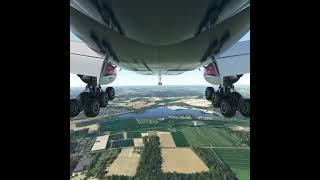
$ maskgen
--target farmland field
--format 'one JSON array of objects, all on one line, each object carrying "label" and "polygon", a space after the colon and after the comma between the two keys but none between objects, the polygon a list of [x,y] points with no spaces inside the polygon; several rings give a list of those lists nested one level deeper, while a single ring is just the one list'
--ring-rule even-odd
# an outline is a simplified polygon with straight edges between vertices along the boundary
[{"label": "farmland field", "polygon": [[129,176],[133,176],[136,174],[136,170],[140,159],[140,155],[133,151],[135,149],[133,148],[129,148],[127,149],[122,149],[120,154],[119,154],[115,160],[111,165],[109,169],[107,174],[108,176],[117,175]]},{"label": "farmland field", "polygon": [[110,148],[118,148],[129,147],[134,146],[134,142],[133,139],[129,139],[125,140],[120,140],[112,141],[110,144]]},{"label": "farmland field", "polygon": [[127,138],[141,138],[141,133],[139,132],[127,132]]},{"label": "farmland field", "polygon": [[223,129],[214,128],[202,127],[189,127],[191,128],[186,128],[181,130],[181,131],[187,140],[190,145],[194,147],[209,146],[213,146],[230,147],[237,146],[237,140],[232,137],[228,132]]},{"label": "farmland field", "polygon": [[159,138],[160,143],[160,147],[176,147],[175,143],[172,136],[170,132],[167,132],[157,131],[157,133],[156,133]]},{"label": "farmland field", "polygon": [[177,147],[188,147],[190,146],[188,142],[185,137],[181,131],[176,131],[178,132],[173,132],[171,133],[175,143]]},{"label": "farmland field", "polygon": [[127,120],[114,120],[101,123],[100,124],[100,132],[110,131],[123,130],[130,129],[134,129],[138,127],[139,127],[139,125],[135,119],[129,119]]},{"label": "farmland field", "polygon": [[189,148],[170,148],[168,149],[164,148],[162,149],[161,150],[161,155],[163,159],[162,166],[162,171],[165,173],[169,172],[186,173],[209,172],[209,169],[193,151]]},{"label": "farmland field", "polygon": [[250,150],[246,149],[214,149],[214,150],[222,160],[222,161],[226,163],[231,167],[232,171],[236,173],[237,177],[239,177],[240,180],[249,180],[250,178]]}]

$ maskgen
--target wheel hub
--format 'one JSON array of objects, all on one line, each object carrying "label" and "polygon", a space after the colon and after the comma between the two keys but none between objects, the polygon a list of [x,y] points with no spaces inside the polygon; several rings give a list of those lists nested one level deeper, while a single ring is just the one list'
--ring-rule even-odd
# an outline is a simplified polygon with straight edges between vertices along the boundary
[{"label": "wheel hub", "polygon": [[228,108],[226,104],[223,103],[221,106],[221,111],[224,113],[226,113]]},{"label": "wheel hub", "polygon": [[243,105],[242,110],[243,112],[247,113],[248,111],[248,109],[246,105]]},{"label": "wheel hub", "polygon": [[94,104],[93,109],[93,110],[95,113],[98,112],[99,108],[98,104]]}]

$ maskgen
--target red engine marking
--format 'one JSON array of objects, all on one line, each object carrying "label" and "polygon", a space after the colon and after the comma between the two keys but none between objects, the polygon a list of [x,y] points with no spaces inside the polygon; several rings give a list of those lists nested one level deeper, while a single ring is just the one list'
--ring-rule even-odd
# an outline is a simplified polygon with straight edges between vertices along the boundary
[{"label": "red engine marking", "polygon": [[203,71],[204,75],[210,75],[217,76],[218,72],[217,74],[217,70],[214,65],[210,63],[209,65],[204,68],[204,73]]},{"label": "red engine marking", "polygon": [[117,71],[115,67],[111,64],[109,64],[111,63],[107,64],[103,72],[104,77],[105,76],[112,75],[117,75]]}]

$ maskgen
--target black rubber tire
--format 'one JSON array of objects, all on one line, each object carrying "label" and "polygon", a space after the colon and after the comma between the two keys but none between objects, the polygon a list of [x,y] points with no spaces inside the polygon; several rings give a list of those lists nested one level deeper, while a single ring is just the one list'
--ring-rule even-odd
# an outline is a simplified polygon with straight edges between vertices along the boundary
[{"label": "black rubber tire", "polygon": [[212,93],[215,92],[214,88],[212,87],[207,87],[205,91],[205,96],[207,100],[211,100],[212,98]]},{"label": "black rubber tire", "polygon": [[88,99],[85,104],[84,107],[84,112],[87,117],[95,117],[99,114],[100,108],[100,104],[98,100],[96,99]]},{"label": "black rubber tire", "polygon": [[108,103],[108,94],[105,92],[99,92],[99,96],[98,99],[99,97],[100,108],[102,108],[107,107]]},{"label": "black rubber tire", "polygon": [[81,110],[80,105],[76,99],[70,99],[70,117],[72,118],[78,116]]},{"label": "black rubber tire", "polygon": [[108,94],[108,100],[113,100],[115,97],[115,91],[113,87],[107,87],[105,92]]},{"label": "black rubber tire", "polygon": [[222,100],[220,104],[220,108],[221,114],[225,117],[233,117],[236,113],[236,106],[232,101],[230,98],[226,98]]},{"label": "black rubber tire", "polygon": [[242,98],[241,94],[240,94],[237,92],[233,92],[231,93],[227,96],[230,100],[231,99],[232,102],[236,105],[236,109],[238,109],[239,106],[240,108],[240,105],[241,101],[240,101]]},{"label": "black rubber tire", "polygon": [[213,92],[212,95],[212,99],[211,100],[213,107],[220,107],[221,99],[222,101],[223,97],[221,93],[219,92]]},{"label": "black rubber tire", "polygon": [[250,99],[243,99],[242,103],[240,105],[240,110],[239,110],[241,114],[245,117],[250,117]]},{"label": "black rubber tire", "polygon": [[79,99],[79,103],[83,106],[84,106],[88,98],[89,99],[91,96],[92,95],[88,92],[83,92],[79,94],[79,98],[77,99]]}]

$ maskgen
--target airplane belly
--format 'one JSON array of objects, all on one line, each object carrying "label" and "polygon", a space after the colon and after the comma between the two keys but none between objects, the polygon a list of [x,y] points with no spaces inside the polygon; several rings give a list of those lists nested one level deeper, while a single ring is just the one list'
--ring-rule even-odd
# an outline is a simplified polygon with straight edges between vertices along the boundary
[{"label": "airplane belly", "polygon": [[249,7],[236,15],[220,23],[213,28],[201,33],[197,36],[175,44],[162,46],[155,46],[149,45],[133,40],[107,28],[102,24],[85,15],[72,7],[70,7],[70,25],[71,31],[75,34],[99,54],[101,54],[105,57],[113,56],[113,63],[125,69],[133,71],[149,71],[153,74],[164,74],[172,72],[181,72],[193,70],[209,63],[210,59],[209,56],[213,56],[217,57],[223,52],[234,44],[249,30],[250,24],[250,7]]},{"label": "airplane belly", "polygon": [[203,0],[199,1],[195,0],[139,0],[96,0],[92,1],[84,0],[71,0],[70,5],[103,25],[131,39],[135,40],[144,44],[156,46],[163,45],[168,45],[178,43],[196,36],[205,29],[218,23],[225,19],[229,18],[234,13],[246,2],[250,2],[247,0]]}]

